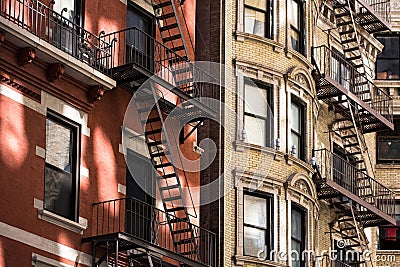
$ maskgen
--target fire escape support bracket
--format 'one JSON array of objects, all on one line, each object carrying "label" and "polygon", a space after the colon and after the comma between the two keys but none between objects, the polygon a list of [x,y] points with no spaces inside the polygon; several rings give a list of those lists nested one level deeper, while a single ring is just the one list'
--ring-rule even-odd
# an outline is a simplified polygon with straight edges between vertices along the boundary
[{"label": "fire escape support bracket", "polygon": [[190,133],[187,133],[185,137],[184,132],[184,126],[187,124],[183,125],[183,126],[180,132],[180,134],[179,138],[180,144],[183,144],[196,130],[200,125],[201,127],[202,121],[197,121],[196,125],[188,132]]}]

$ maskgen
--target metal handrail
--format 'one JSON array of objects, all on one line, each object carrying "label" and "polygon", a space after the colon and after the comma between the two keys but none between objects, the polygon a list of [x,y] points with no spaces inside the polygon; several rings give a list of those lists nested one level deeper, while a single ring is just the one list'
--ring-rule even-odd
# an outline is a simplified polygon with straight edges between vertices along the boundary
[{"label": "metal handrail", "polygon": [[107,42],[100,36],[93,34],[74,22],[68,19],[56,12],[50,7],[36,0],[0,0],[0,15],[43,40],[47,42],[77,59],[87,64],[93,68],[109,76],[110,74],[111,61],[114,42]]},{"label": "metal handrail", "polygon": [[[113,56],[112,63],[113,73],[117,73],[119,69],[133,64],[139,66],[150,74],[154,74],[159,78],[168,83],[173,87],[182,91],[195,97],[200,97],[207,94],[204,93],[207,87],[197,82],[189,82],[182,84],[176,84],[177,77],[181,80],[187,78],[193,78],[194,81],[217,81],[218,79],[197,67],[187,58],[180,56],[162,43],[150,35],[135,27],[131,27],[101,36],[108,42],[116,39],[118,44],[113,47]],[[190,73],[186,70],[190,68]],[[190,77],[184,75],[192,75]],[[188,92],[192,90],[194,92]]]},{"label": "metal handrail", "polygon": [[316,163],[314,167],[316,168],[321,178],[330,180],[334,182],[355,195],[358,196],[378,209],[392,217],[394,216],[395,206],[395,193],[385,186],[371,177],[365,172],[360,170],[355,166],[349,163],[349,161],[325,148],[321,149],[313,150],[313,155],[316,159]]},{"label": "metal handrail", "polygon": [[[95,219],[94,224],[94,231],[96,236],[117,233],[125,233],[150,244],[156,246],[172,251],[190,259],[208,266],[216,266],[216,235],[210,231],[193,224],[183,219],[176,217],[142,201],[131,197],[115,199],[94,203],[93,206]],[[180,240],[192,238],[191,233],[195,234],[194,239],[196,240],[199,254],[195,255],[194,254],[184,255],[191,250],[190,246],[183,246],[177,251],[170,232],[170,228],[168,224],[167,217],[171,220],[176,221],[174,230],[184,229],[191,226],[194,232],[183,232],[179,234]]]},{"label": "metal handrail", "polygon": [[393,122],[393,99],[385,92],[372,83],[367,77],[367,76],[357,71],[351,63],[346,60],[343,56],[323,45],[324,46],[313,47],[313,59],[316,65],[316,67],[322,77],[328,77],[335,81],[340,86],[348,90],[356,97],[365,103],[390,122]]}]

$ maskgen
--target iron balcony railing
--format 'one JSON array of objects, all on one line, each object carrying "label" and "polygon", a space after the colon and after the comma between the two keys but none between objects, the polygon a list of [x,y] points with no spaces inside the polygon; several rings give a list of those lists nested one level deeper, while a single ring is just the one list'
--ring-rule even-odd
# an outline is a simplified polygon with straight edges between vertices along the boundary
[{"label": "iron balcony railing", "polygon": [[313,47],[313,59],[316,65],[316,67],[322,79],[328,78],[336,83],[335,84],[347,90],[389,121],[389,122],[393,122],[393,99],[385,92],[373,84],[367,77],[356,70],[351,63],[346,60],[343,56],[325,46]]},{"label": "iron balcony railing", "polygon": [[[216,266],[216,234],[167,213],[135,198],[122,198],[93,204],[95,220],[94,228],[96,236],[117,233],[124,233],[147,242],[152,245],[160,247],[184,256],[192,260],[208,266]],[[170,220],[174,221],[173,231],[177,231],[191,227],[192,231],[182,231],[179,236],[180,240],[194,238],[198,249],[198,254],[189,253],[194,250],[191,245],[180,246],[178,252],[173,243],[170,226],[167,220],[167,215]],[[193,232],[195,236],[190,235]]]},{"label": "iron balcony railing", "polygon": [[391,6],[390,0],[363,0],[368,4],[369,4],[376,13],[377,14],[382,18],[388,22],[390,23],[391,22],[390,11],[390,4]]},{"label": "iron balcony railing", "polygon": [[201,97],[205,96],[215,98],[217,91],[215,86],[217,79],[201,68],[190,62],[187,57],[182,57],[157,40],[152,36],[134,27],[104,35],[105,42],[112,42],[117,39],[116,45],[112,47],[113,51],[113,55],[112,64],[114,77],[116,80],[126,78],[126,80],[120,80],[120,83],[126,82],[130,82],[129,75],[125,73],[120,77],[116,77],[119,71],[125,67],[134,65],[140,68],[149,74],[154,75],[166,82],[171,86],[180,90],[185,93],[194,97]]},{"label": "iron balcony railing", "polygon": [[317,161],[315,166],[322,179],[330,180],[332,181],[346,190],[374,206],[391,217],[394,217],[395,205],[395,193],[362,171],[342,157],[326,149],[321,149],[317,150],[313,150],[313,155]]},{"label": "iron balcony railing", "polygon": [[86,30],[74,22],[66,18],[61,14],[57,13],[48,6],[36,0],[0,0],[0,16],[16,24],[23,29],[31,33],[75,58],[87,64],[93,68],[107,75],[111,75],[110,70],[114,41],[106,42],[103,35],[98,36]]}]

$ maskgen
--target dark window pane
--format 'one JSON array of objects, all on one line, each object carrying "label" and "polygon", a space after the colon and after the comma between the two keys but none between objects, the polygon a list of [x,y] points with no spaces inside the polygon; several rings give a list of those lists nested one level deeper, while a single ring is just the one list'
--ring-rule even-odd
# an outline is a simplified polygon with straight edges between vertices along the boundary
[{"label": "dark window pane", "polygon": [[302,212],[301,212],[296,209],[292,209],[291,224],[292,233],[292,237],[297,238],[295,239],[301,240],[303,239],[302,226]]},{"label": "dark window pane", "polygon": [[45,171],[45,186],[44,207],[45,209],[72,220],[74,219],[73,198],[73,178],[71,173],[66,172],[46,164]]},{"label": "dark window pane", "polygon": [[376,63],[377,73],[377,79],[400,79],[400,60],[398,59],[378,59]]},{"label": "dark window pane", "polygon": [[244,229],[244,254],[247,255],[253,256],[257,256],[259,251],[261,250],[265,250],[265,246],[266,242],[265,237],[265,230],[262,230],[245,226]]},{"label": "dark window pane", "polygon": [[300,261],[302,253],[301,243],[297,241],[294,240],[293,239],[291,243],[292,251],[290,256],[292,257],[292,267],[300,267],[301,265],[301,261]]},{"label": "dark window pane", "polygon": [[297,51],[301,50],[300,49],[300,35],[298,31],[293,29],[292,29],[290,33],[290,38],[292,50],[293,49]]},{"label": "dark window pane", "polygon": [[399,50],[399,37],[395,36],[391,37],[387,36],[383,37],[379,37],[377,38],[384,46],[384,47],[381,54],[378,55],[379,58],[398,58],[400,57]]},{"label": "dark window pane", "polygon": [[60,118],[46,117],[46,145],[45,170],[44,207],[45,209],[72,220],[76,219],[75,213],[76,179],[76,165],[77,146],[76,142],[78,137],[77,132],[77,127],[70,125],[66,122],[64,123]]},{"label": "dark window pane", "polygon": [[400,137],[386,137],[380,136],[382,137],[378,137],[377,151],[378,153],[378,160],[387,161],[391,162],[392,161],[400,161]]}]

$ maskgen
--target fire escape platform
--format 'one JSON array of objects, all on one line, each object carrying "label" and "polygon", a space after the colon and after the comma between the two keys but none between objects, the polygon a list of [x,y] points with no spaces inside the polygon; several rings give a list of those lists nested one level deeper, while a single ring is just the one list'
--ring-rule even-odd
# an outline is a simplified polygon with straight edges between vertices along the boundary
[{"label": "fire escape platform", "polygon": [[[368,227],[391,224],[396,225],[395,212],[395,193],[368,175],[365,171],[361,170],[357,167],[357,163],[352,163],[342,155],[334,153],[326,149],[320,149],[318,150],[313,150],[313,156],[315,160],[313,179],[316,184],[318,198],[331,201],[336,200],[336,203],[345,203],[349,199],[361,207],[359,216],[364,226]],[[357,157],[350,160],[353,161],[357,160]]]},{"label": "fire escape platform", "polygon": [[165,248],[156,245],[134,236],[127,233],[121,232],[114,233],[96,236],[84,238],[82,239],[82,243],[90,243],[95,244],[98,246],[106,246],[108,242],[114,242],[118,241],[118,248],[119,252],[127,251],[128,250],[141,248],[151,253],[161,255],[173,260],[177,261],[188,266],[197,267],[207,267],[208,265],[203,264],[181,255]]},{"label": "fire escape platform", "polygon": [[[394,124],[371,107],[371,103],[365,102],[358,96],[354,94],[348,89],[338,82],[332,78],[326,75],[322,75],[316,79],[317,87],[318,88],[317,93],[318,99],[322,100],[328,104],[336,105],[335,101],[333,97],[345,96],[360,106],[365,115],[362,119],[363,120],[356,123],[362,125],[363,125],[363,131],[366,133],[373,132],[387,128],[394,130]],[[345,111],[340,114],[347,118],[351,118],[351,114]]]},{"label": "fire escape platform", "polygon": [[346,197],[352,200],[360,205],[366,209],[358,216],[360,216],[359,220],[363,221],[365,227],[371,227],[383,225],[390,224],[396,225],[396,219],[392,217],[386,213],[375,206],[375,203],[371,202],[371,203],[357,195],[349,191],[337,183],[331,180],[327,179],[323,179],[316,173],[314,179],[317,185],[317,194],[319,199],[328,199]]},{"label": "fire escape platform", "polygon": [[[375,11],[373,7],[366,2],[362,0],[357,0],[357,1],[362,8],[361,9],[361,10],[357,15],[355,19],[356,22],[363,27],[366,31],[370,33],[374,33],[384,31],[389,31],[393,30],[391,25],[388,21]],[[379,4],[378,7],[379,9]]]},{"label": "fire escape platform", "polygon": [[205,118],[215,118],[217,113],[213,108],[196,98],[194,98],[189,95],[163,78],[156,75],[141,65],[141,64],[132,63],[114,68],[112,72],[113,73],[112,77],[116,80],[118,85],[132,92],[133,93],[148,80],[157,84],[167,89],[179,97],[181,100],[187,102],[181,106],[176,106],[169,102],[168,104],[162,106],[169,108],[162,110],[168,114],[174,109],[174,114],[177,119],[191,117],[198,119]]}]

